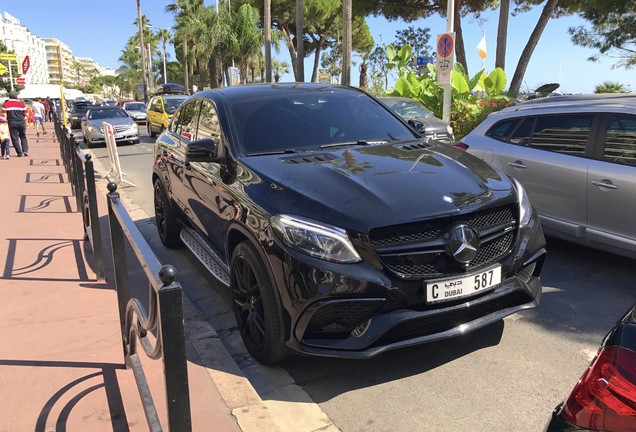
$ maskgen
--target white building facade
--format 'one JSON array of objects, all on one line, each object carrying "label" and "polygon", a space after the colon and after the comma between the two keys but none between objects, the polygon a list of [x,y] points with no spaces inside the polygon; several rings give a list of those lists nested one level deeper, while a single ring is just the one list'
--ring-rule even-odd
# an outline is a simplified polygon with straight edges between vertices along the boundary
[{"label": "white building facade", "polygon": [[[6,45],[8,49],[13,51],[17,56],[19,76],[12,78],[25,77],[27,83],[38,84],[45,84],[49,83],[49,77],[46,50],[44,41],[33,34],[25,27],[21,25],[19,20],[4,11],[0,16],[0,39]],[[26,56],[30,57],[28,60],[29,66],[26,74],[22,74],[22,65]],[[8,66],[7,61],[3,61],[4,66]],[[8,77],[8,71],[4,77]]]}]

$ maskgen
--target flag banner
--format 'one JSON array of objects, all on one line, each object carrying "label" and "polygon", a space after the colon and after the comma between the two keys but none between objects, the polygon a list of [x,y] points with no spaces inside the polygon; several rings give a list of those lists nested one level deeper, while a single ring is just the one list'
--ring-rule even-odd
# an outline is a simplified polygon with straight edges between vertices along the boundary
[{"label": "flag banner", "polygon": [[476,47],[478,50],[478,55],[483,59],[487,58],[486,40],[485,35],[485,31],[480,41],[477,45]]}]

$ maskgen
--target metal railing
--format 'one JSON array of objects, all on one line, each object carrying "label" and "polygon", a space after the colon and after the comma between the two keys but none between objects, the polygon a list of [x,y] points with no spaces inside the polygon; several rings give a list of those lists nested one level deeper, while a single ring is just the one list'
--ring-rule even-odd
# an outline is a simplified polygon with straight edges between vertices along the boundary
[{"label": "metal railing", "polygon": [[[150,429],[153,432],[162,430],[143,369],[137,353],[139,343],[148,357],[152,359],[163,359],[169,431],[188,432],[192,431],[182,297],[182,288],[176,280],[177,270],[171,265],[161,266],[150,247],[121,202],[116,183],[110,182],[107,187],[109,191],[107,200],[110,232],[124,356],[127,368],[132,368]],[[126,241],[144,270],[149,282],[149,311],[145,310],[139,299],[130,297],[128,263],[126,252]],[[154,343],[149,337],[154,329],[156,336]]]},{"label": "metal railing", "polygon": [[95,271],[97,279],[101,281],[105,280],[105,274],[101,232],[99,228],[99,219],[94,167],[91,155],[84,152],[76,141],[72,133],[64,128],[56,115],[54,115],[55,134],[59,144],[64,166],[70,182],[72,191],[76,199],[77,211],[82,211],[85,237],[91,244],[95,258]]}]

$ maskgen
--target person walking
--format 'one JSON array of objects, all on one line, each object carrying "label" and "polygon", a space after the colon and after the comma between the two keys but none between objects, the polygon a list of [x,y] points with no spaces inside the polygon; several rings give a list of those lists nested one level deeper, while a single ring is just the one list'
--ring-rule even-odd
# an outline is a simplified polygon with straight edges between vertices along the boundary
[{"label": "person walking", "polygon": [[46,131],[44,127],[45,111],[46,113],[45,107],[43,103],[43,99],[36,99],[32,105],[32,110],[34,115],[35,123],[35,128],[37,137],[41,136],[40,135],[40,131],[38,127],[39,126],[42,132],[42,134],[46,134]]},{"label": "person walking", "polygon": [[46,99],[42,98],[41,97],[40,101],[44,107],[44,122],[47,122],[49,118],[49,115],[50,107]]},{"label": "person walking", "polygon": [[46,100],[47,102],[49,107],[48,114],[48,121],[52,122],[53,120],[54,110],[55,112],[56,107],[55,102],[49,97],[48,96]]},{"label": "person walking", "polygon": [[18,157],[28,156],[28,142],[26,134],[26,120],[27,108],[24,103],[17,99],[17,93],[13,92],[9,92],[9,99],[5,101],[2,109],[2,113],[6,118],[13,146],[17,153]]},{"label": "person walking", "polygon": [[7,122],[5,117],[0,115],[0,141],[1,159],[10,159],[10,134]]}]

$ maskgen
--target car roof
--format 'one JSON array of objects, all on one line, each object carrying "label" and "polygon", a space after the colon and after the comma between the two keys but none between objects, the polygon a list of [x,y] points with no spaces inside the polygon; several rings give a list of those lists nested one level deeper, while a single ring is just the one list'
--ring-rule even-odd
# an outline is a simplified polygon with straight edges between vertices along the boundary
[{"label": "car roof", "polygon": [[267,83],[263,84],[252,84],[219,88],[198,92],[189,97],[208,97],[214,99],[236,100],[263,97],[271,97],[274,92],[276,92],[283,96],[290,96],[298,93],[307,94],[307,92],[312,92],[317,94],[321,92],[349,92],[363,94],[363,91],[357,88],[338,85],[315,83]]},{"label": "car roof", "polygon": [[636,95],[629,94],[620,96],[611,96],[603,95],[599,96],[589,95],[571,95],[579,97],[564,96],[556,97],[537,103],[526,102],[503,109],[499,113],[524,112],[532,111],[543,112],[584,111],[622,109],[626,108],[631,109],[636,109]]}]

